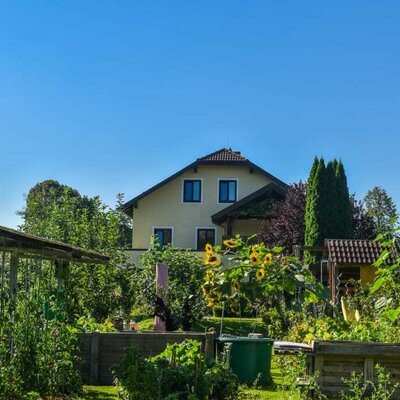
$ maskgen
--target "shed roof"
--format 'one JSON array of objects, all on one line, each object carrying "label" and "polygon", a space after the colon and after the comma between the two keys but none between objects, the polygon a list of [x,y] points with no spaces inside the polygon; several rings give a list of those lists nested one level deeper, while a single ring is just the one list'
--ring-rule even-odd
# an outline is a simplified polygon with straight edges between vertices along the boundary
[{"label": "shed roof", "polygon": [[[382,245],[378,242],[366,240],[336,239],[325,239],[325,245],[328,250],[330,262],[331,261],[337,264],[373,264],[379,257],[383,250]],[[394,261],[394,257],[390,257],[389,262]]]},{"label": "shed roof", "polygon": [[0,250],[5,251],[16,251],[23,255],[36,254],[45,259],[50,259],[57,258],[77,262],[89,262],[103,264],[110,262],[110,257],[100,253],[84,249],[80,247],[68,244],[58,241],[51,240],[37,236],[29,234],[3,226],[0,226]]},{"label": "shed roof", "polygon": [[138,201],[174,179],[190,169],[194,169],[200,165],[223,165],[246,166],[251,170],[257,171],[267,177],[273,182],[282,187],[287,189],[287,184],[277,178],[246,158],[238,151],[234,151],[230,148],[223,148],[207,155],[199,158],[192,163],[180,170],[176,173],[165,179],[132,199],[123,205],[123,211],[130,216],[133,216],[133,208],[137,205]]}]

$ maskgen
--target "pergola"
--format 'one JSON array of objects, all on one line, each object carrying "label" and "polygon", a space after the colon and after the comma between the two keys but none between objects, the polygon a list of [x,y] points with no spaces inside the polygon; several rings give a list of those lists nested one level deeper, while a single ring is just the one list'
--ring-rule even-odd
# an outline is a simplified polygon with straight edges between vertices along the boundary
[{"label": "pergola", "polygon": [[[7,321],[12,323],[15,319],[17,305],[19,300],[27,298],[31,295],[37,296],[45,304],[50,302],[50,296],[55,297],[52,301],[58,305],[59,296],[63,296],[64,279],[71,263],[107,264],[111,260],[108,256],[71,245],[24,233],[4,226],[0,226],[0,321]],[[0,332],[4,328],[0,327]]]}]

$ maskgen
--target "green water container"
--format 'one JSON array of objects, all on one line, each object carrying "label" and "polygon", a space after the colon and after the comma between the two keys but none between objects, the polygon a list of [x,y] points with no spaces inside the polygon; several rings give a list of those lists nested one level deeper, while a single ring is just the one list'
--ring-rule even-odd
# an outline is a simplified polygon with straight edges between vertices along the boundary
[{"label": "green water container", "polygon": [[237,376],[240,382],[251,384],[256,380],[259,375],[260,378],[259,383],[264,384],[269,384],[271,381],[271,363],[273,343],[273,339],[268,338],[236,337],[221,337],[216,339],[225,346],[230,343],[229,361],[231,369]]}]

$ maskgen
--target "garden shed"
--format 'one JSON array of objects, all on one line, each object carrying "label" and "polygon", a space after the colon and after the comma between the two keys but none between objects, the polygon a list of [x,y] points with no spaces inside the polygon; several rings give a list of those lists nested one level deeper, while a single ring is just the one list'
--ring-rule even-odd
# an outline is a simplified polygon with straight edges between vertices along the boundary
[{"label": "garden shed", "polygon": [[[351,284],[349,284],[349,280],[360,280],[361,284],[372,283],[375,277],[375,269],[374,264],[384,249],[378,241],[364,240],[336,239],[326,239],[324,245],[321,266],[321,276],[322,280],[326,279],[330,289],[331,299],[337,303],[341,296],[348,293],[351,294],[352,290]],[[395,260],[389,259],[390,262]]]}]

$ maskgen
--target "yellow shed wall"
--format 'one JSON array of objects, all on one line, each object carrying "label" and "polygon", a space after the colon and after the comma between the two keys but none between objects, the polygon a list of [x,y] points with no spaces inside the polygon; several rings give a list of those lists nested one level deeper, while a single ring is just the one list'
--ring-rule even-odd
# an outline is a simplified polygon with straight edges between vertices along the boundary
[{"label": "yellow shed wall", "polygon": [[[215,225],[211,222],[211,215],[229,206],[229,203],[218,204],[218,179],[238,179],[238,200],[271,182],[266,176],[256,171],[250,173],[248,167],[240,166],[203,166],[199,165],[196,173],[192,170],[187,171],[137,202],[139,207],[133,210],[133,239],[132,244],[133,248],[148,248],[154,227],[173,227],[173,245],[184,248],[195,248],[196,227],[209,228],[216,228],[216,243],[221,244],[222,237],[225,233],[222,227]],[[183,179],[202,179],[202,203],[183,203]],[[246,232],[253,229],[255,225],[249,220],[249,224],[241,224]]]},{"label": "yellow shed wall", "polygon": [[363,285],[367,283],[373,283],[375,278],[375,267],[371,265],[362,265],[360,268],[360,276],[361,284]]}]

